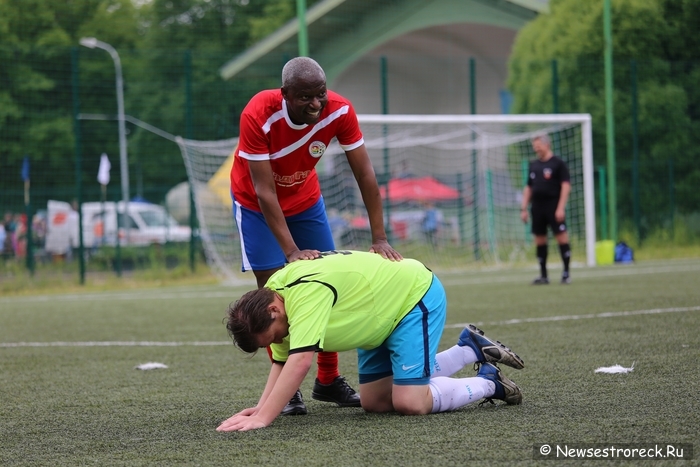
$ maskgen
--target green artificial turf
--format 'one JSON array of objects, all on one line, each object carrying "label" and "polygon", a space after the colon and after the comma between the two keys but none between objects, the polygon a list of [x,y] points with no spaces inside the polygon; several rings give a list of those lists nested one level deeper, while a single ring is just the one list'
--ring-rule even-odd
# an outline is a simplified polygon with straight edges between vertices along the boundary
[{"label": "green artificial turf", "polygon": [[[308,416],[280,417],[267,429],[243,433],[218,433],[214,428],[233,413],[256,403],[266,379],[270,363],[264,351],[251,358],[233,347],[222,323],[225,307],[246,289],[220,286],[199,286],[27,297],[0,297],[0,465],[74,466],[79,465],[389,466],[400,465],[452,466],[459,465],[541,465],[544,461],[534,455],[533,446],[542,443],[581,444],[690,443],[700,450],[700,260],[644,261],[633,265],[573,269],[573,284],[558,285],[556,268],[549,286],[529,286],[536,270],[488,270],[439,274],[448,293],[449,311],[441,348],[453,346],[464,323],[475,322],[491,337],[502,341],[525,359],[525,370],[501,367],[523,390],[523,405],[471,405],[455,412],[415,417],[367,414],[358,408],[342,409],[307,398]],[[357,388],[357,370],[354,352],[341,353],[341,372]],[[626,374],[595,374],[595,368],[618,364],[635,370]],[[140,372],[134,366],[148,362],[163,362],[169,368]],[[303,383],[302,392],[310,397],[313,374]],[[615,465],[639,465],[639,461],[617,459]],[[564,463],[599,465],[600,461],[568,461]],[[456,376],[473,376],[473,368],[466,368]],[[696,458],[681,465],[699,465]],[[660,465],[658,459],[643,465]]]}]

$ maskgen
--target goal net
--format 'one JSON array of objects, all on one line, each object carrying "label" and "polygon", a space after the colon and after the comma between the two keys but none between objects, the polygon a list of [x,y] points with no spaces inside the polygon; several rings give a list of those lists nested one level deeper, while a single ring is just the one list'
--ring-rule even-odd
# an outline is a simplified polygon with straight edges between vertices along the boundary
[{"label": "goal net", "polygon": [[[535,136],[546,134],[551,138],[553,152],[566,162],[570,172],[572,189],[566,214],[574,261],[595,265],[595,212],[594,208],[591,121],[589,114],[557,114],[553,115],[362,115],[358,117],[383,198],[385,223],[391,244],[405,256],[419,259],[431,268],[453,269],[476,263],[509,265],[534,260],[534,245],[529,226],[520,220],[520,205],[529,161],[535,158],[530,142]],[[240,244],[231,209],[229,173],[237,139],[214,141],[196,141],[177,138],[193,191],[202,241],[209,264],[228,279],[236,279],[241,264]],[[337,248],[367,250],[371,243],[368,219],[360,193],[342,149],[334,140],[316,166],[329,219]]]}]

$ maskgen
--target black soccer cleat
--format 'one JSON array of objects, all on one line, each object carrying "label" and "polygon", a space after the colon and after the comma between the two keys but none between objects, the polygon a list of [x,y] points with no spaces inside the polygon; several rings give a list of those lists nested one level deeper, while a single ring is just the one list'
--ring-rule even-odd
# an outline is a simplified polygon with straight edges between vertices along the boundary
[{"label": "black soccer cleat", "polygon": [[485,402],[489,402],[493,403],[492,399],[504,400],[508,405],[518,405],[522,403],[522,393],[518,385],[502,374],[499,368],[489,363],[485,363],[480,366],[477,376],[493,382],[495,386],[495,393],[490,397],[486,398],[480,405]]},{"label": "black soccer cleat", "polygon": [[281,413],[283,415],[303,415],[307,414],[307,409],[302,397],[300,390],[297,390],[294,395],[283,409]]},{"label": "black soccer cleat", "polygon": [[532,285],[548,285],[549,283],[549,279],[546,277],[537,277],[532,283]]},{"label": "black soccer cleat", "polygon": [[338,376],[328,385],[321,384],[317,377],[315,381],[312,392],[312,398],[319,401],[336,403],[340,407],[361,407],[360,396],[347,382],[342,376]]},{"label": "black soccer cleat", "polygon": [[458,342],[458,346],[468,346],[473,349],[478,359],[478,363],[493,363],[491,364],[501,363],[516,369],[520,369],[524,368],[524,362],[519,356],[508,347],[498,341],[491,339],[484,335],[483,331],[472,324],[468,324],[463,330],[460,335]]}]

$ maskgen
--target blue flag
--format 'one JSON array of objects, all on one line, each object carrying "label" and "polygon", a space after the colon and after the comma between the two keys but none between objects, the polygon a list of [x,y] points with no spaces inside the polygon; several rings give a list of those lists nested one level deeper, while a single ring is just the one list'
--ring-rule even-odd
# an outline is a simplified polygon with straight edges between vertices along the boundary
[{"label": "blue flag", "polygon": [[29,181],[30,177],[30,163],[29,156],[24,156],[24,157],[21,170],[21,176],[23,181],[25,182]]}]

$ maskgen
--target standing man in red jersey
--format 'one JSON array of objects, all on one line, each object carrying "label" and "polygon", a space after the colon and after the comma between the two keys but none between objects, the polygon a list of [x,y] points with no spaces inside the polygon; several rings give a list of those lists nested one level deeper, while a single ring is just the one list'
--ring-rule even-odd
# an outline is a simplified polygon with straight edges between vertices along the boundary
[{"label": "standing man in red jersey", "polygon": [[[389,245],[385,231],[381,198],[376,178],[352,104],[345,98],[327,89],[325,73],[318,63],[307,57],[296,57],[283,67],[281,89],[264,90],[255,95],[243,110],[241,117],[239,143],[236,149],[231,174],[231,189],[234,215],[241,239],[242,271],[253,270],[259,288],[263,287],[272,274],[291,262],[318,258],[321,252],[336,249],[327,217],[315,166],[332,140],[336,138],[344,151],[361,193],[369,218],[372,240],[370,251],[392,261],[399,261],[403,257]],[[360,407],[360,398],[339,373],[337,352],[320,352],[317,359],[318,371],[312,394],[313,399],[334,403],[342,407]],[[283,410],[282,414],[307,414],[307,409],[298,390]]]}]

